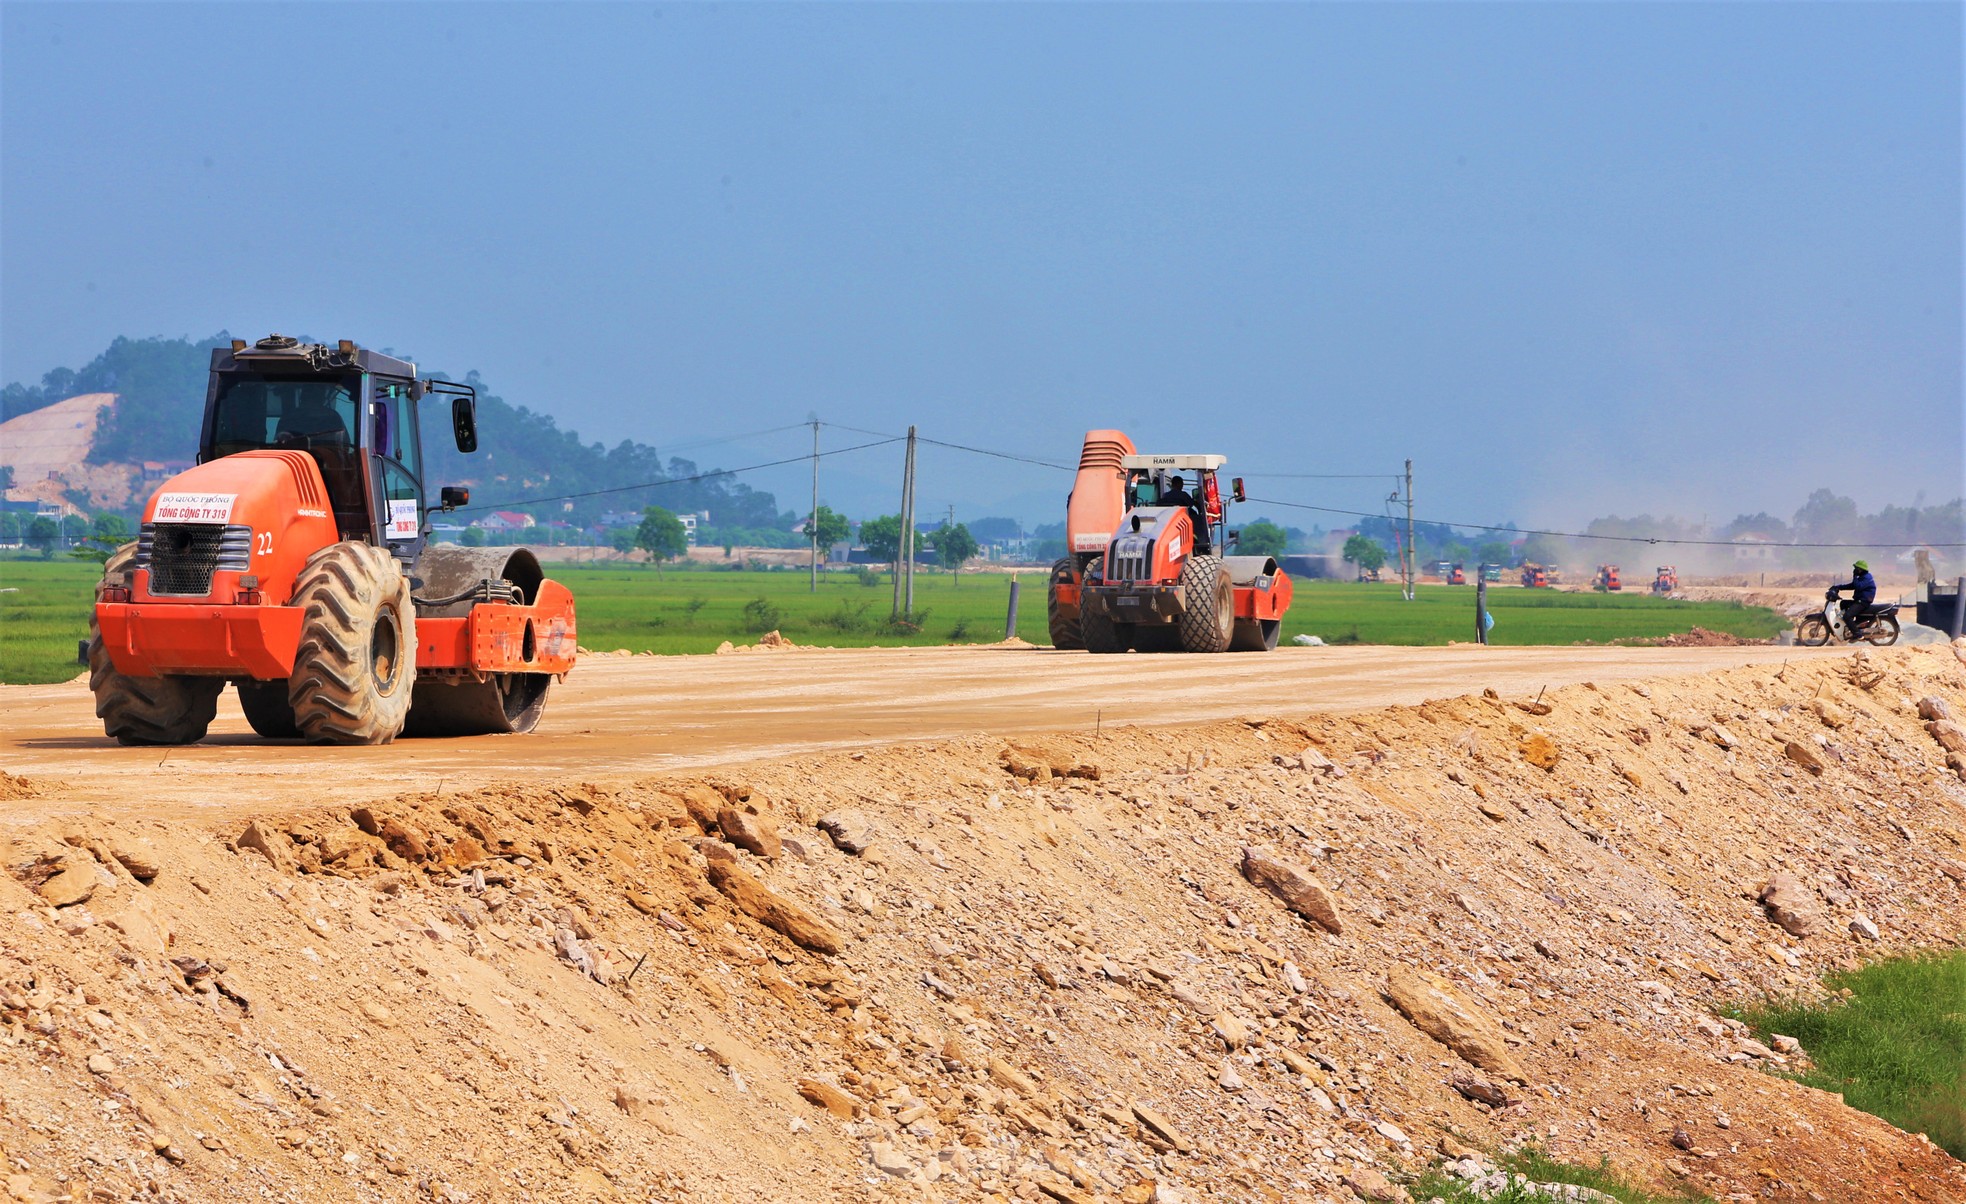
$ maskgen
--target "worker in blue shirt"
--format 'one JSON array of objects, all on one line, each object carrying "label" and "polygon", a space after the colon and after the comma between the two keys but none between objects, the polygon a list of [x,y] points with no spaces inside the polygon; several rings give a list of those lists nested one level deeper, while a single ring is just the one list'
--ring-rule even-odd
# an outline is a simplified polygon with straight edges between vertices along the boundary
[{"label": "worker in blue shirt", "polygon": [[1864,626],[1876,612],[1874,602],[1877,586],[1865,560],[1856,560],[1853,565],[1853,577],[1851,581],[1831,587],[1826,596],[1833,600],[1839,592],[1851,591],[1852,597],[1844,612],[1846,621],[1853,632]]}]

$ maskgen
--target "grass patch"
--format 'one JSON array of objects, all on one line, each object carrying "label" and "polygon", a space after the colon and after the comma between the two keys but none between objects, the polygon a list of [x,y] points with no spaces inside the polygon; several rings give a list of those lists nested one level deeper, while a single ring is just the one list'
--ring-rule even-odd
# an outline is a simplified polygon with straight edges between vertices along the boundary
[{"label": "grass patch", "polygon": [[1794,1077],[1807,1085],[1842,1094],[1847,1104],[1877,1116],[1907,1132],[1921,1132],[1956,1158],[1966,1159],[1966,951],[1885,961],[1828,977],[1825,982],[1840,998],[1828,1003],[1774,1002],[1733,1012],[1765,1037],[1778,1033],[1797,1038],[1816,1067]]},{"label": "grass patch", "polygon": [[0,683],[41,683],[68,680],[84,670],[76,661],[77,642],[88,637],[88,623],[94,588],[102,573],[99,565],[68,559],[44,561],[0,559]]},{"label": "grass patch", "polygon": [[[892,576],[864,568],[822,573],[815,593],[804,571],[611,567],[548,563],[547,570],[577,595],[580,642],[590,649],[666,653],[708,653],[723,641],[746,642],[775,627],[794,642],[843,646],[992,642],[1002,638],[1008,586],[1005,576],[974,577],[958,588],[946,574],[918,573],[914,621],[890,622]],[[1505,645],[1566,644],[1666,635],[1698,627],[1763,638],[1787,626],[1774,612],[1727,603],[1680,602],[1639,595],[1568,594],[1517,589],[1492,589],[1488,606],[1497,619],[1492,642]],[[58,682],[76,675],[75,642],[85,636],[97,566],[59,560],[0,560],[0,597],[0,683]],[[1423,586],[1415,602],[1402,601],[1395,585],[1300,582],[1281,635],[1316,634],[1331,643],[1437,645],[1473,638],[1473,588]],[[1044,600],[1046,573],[1035,569],[1022,574],[1019,638],[1048,645]]]},{"label": "grass patch", "polygon": [[[1535,1146],[1523,1146],[1493,1159],[1499,1171],[1522,1175],[1531,1184],[1565,1183],[1601,1192],[1625,1204],[1710,1204],[1710,1197],[1697,1193],[1659,1193],[1631,1183],[1613,1169],[1608,1159],[1603,1159],[1595,1166],[1565,1162],[1552,1158]],[[1494,1194],[1482,1197],[1469,1190],[1468,1183],[1433,1170],[1424,1175],[1409,1188],[1414,1200],[1425,1201],[1440,1198],[1451,1204],[1548,1204],[1550,1197],[1514,1183]]]},{"label": "grass patch", "polygon": [[[1691,602],[1637,594],[1605,594],[1490,587],[1487,597],[1488,610],[1495,620],[1489,643],[1504,646],[1592,643],[1653,638],[1684,632],[1695,626],[1748,638],[1767,639],[1790,627],[1789,622],[1772,610],[1729,602]],[[1474,587],[1421,586],[1414,601],[1403,601],[1395,583],[1296,582],[1293,608],[1285,620],[1283,640],[1301,632],[1318,635],[1331,644],[1437,645],[1475,639]]]}]

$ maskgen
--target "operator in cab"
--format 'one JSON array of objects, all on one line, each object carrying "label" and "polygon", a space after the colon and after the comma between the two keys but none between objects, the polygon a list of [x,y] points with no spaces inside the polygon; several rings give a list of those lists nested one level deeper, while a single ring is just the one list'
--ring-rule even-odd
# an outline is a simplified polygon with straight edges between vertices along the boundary
[{"label": "operator in cab", "polygon": [[1854,561],[1852,581],[1832,586],[1825,596],[1831,599],[1843,591],[1852,591],[1851,601],[1845,609],[1845,620],[1853,631],[1869,620],[1877,612],[1874,603],[1877,587],[1866,560]]},{"label": "operator in cab", "polygon": [[1177,475],[1169,478],[1169,490],[1157,504],[1167,507],[1182,507],[1188,512],[1192,521],[1194,551],[1198,553],[1210,552],[1211,542],[1200,502],[1186,491],[1184,478]]}]

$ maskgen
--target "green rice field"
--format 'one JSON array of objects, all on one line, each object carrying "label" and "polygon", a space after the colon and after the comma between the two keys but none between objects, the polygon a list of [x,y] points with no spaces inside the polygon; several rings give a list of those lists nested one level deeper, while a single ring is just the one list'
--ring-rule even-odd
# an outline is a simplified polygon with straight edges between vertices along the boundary
[{"label": "green rice field", "polygon": [[[994,642],[1003,639],[1010,574],[970,573],[953,582],[947,573],[917,571],[915,625],[889,623],[893,593],[889,575],[823,571],[817,592],[810,592],[806,571],[778,571],[547,565],[576,594],[581,645],[591,649],[675,654],[712,652],[722,641],[747,642],[774,628],[797,643],[850,647]],[[1747,637],[1768,638],[1787,626],[1775,612],[1728,603],[1670,601],[1641,594],[1602,595],[1500,588],[1490,590],[1491,642],[1506,645],[1600,643],[1665,636],[1697,626]],[[85,636],[96,566],[80,561],[0,560],[0,683],[54,682],[76,675],[75,642]],[[1474,587],[1423,586],[1414,602],[1401,601],[1396,584],[1300,582],[1282,635],[1314,634],[1331,643],[1434,645],[1474,639]],[[1017,636],[1033,643],[1047,643],[1043,570],[1018,573],[1022,594]]]}]

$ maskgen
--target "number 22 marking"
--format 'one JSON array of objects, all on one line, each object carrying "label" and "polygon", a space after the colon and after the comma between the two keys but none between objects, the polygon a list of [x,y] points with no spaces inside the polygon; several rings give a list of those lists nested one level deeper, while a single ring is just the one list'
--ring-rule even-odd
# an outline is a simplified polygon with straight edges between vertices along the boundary
[{"label": "number 22 marking", "polygon": [[256,534],[256,542],[255,555],[267,555],[271,553],[273,545],[273,535],[269,531]]}]

